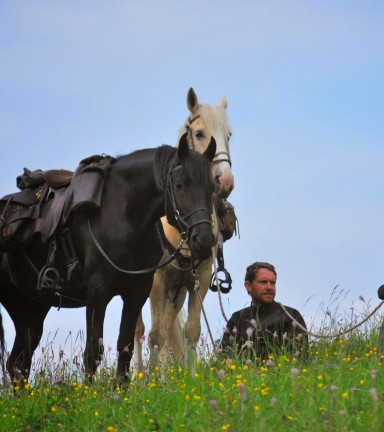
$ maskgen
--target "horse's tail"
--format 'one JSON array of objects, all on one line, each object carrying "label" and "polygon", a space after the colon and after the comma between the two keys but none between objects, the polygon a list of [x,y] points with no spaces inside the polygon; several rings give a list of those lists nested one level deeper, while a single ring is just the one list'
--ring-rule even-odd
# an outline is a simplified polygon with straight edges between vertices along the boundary
[{"label": "horse's tail", "polygon": [[1,311],[1,307],[0,310],[0,366],[2,370],[3,374],[4,377],[6,373],[5,360],[6,356],[5,337],[4,329],[3,325],[3,321]]},{"label": "horse's tail", "polygon": [[187,316],[187,314],[184,307],[182,307],[179,312],[176,318],[174,325],[174,338],[173,342],[176,345],[172,347],[174,353],[179,353],[179,364],[181,364],[185,356],[187,346],[187,342],[185,338],[184,331],[185,324]]}]

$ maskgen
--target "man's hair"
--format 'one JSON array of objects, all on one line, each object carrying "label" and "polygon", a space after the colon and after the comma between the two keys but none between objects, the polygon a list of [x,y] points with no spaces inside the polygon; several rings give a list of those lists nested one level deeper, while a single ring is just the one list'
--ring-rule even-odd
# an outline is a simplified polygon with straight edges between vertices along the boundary
[{"label": "man's hair", "polygon": [[275,268],[272,264],[265,262],[256,262],[247,267],[245,277],[245,281],[249,281],[251,283],[255,278],[259,269],[264,268],[269,270],[273,272],[277,278],[277,274]]}]

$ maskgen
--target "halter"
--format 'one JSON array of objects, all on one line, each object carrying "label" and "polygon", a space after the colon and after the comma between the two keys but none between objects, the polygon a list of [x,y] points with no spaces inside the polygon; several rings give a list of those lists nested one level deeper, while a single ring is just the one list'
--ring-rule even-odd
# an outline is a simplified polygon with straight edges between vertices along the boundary
[{"label": "halter", "polygon": [[[192,145],[192,149],[195,150],[195,146],[191,127],[190,126],[194,121],[201,117],[200,115],[196,115],[196,116],[192,118],[188,117],[188,124],[186,125],[186,129]],[[224,155],[228,157],[225,159],[213,160],[210,165],[214,165],[223,162],[228,162],[231,169],[232,165],[229,153],[227,152],[221,151],[223,152],[217,152],[214,157],[215,158],[220,155]]]}]

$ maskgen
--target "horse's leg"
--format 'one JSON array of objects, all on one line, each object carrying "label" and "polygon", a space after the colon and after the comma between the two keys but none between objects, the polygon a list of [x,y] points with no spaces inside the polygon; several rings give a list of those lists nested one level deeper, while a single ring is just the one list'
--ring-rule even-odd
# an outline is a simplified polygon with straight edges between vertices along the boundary
[{"label": "horse's leg", "polygon": [[161,351],[164,344],[164,336],[163,319],[166,301],[169,288],[168,288],[173,282],[169,280],[169,273],[172,273],[173,268],[169,265],[156,271],[153,282],[150,297],[151,323],[151,328],[148,334],[150,351],[150,361],[152,366],[159,366],[159,354]]},{"label": "horse's leg", "polygon": [[106,309],[108,304],[113,296],[112,290],[107,284],[101,285],[96,289],[93,290],[88,287],[88,293],[86,309],[86,323],[87,327],[86,346],[84,352],[84,362],[88,378],[91,380],[102,358],[104,350],[103,341],[103,327]]},{"label": "horse's leg", "polygon": [[1,302],[13,321],[16,333],[14,344],[10,355],[7,361],[7,369],[12,379],[18,376],[28,377],[30,371],[32,358],[33,354],[39,343],[43,332],[43,324],[50,307],[36,302],[24,296],[13,286],[6,287],[2,286],[1,289],[8,291],[7,296],[4,290],[1,294]]},{"label": "horse's leg", "polygon": [[135,290],[127,288],[125,292],[121,296],[123,300],[123,308],[117,347],[119,354],[117,365],[117,376],[125,379],[127,379],[134,346],[135,330],[139,315],[149,295],[152,284],[152,277],[148,276],[146,281]]},{"label": "horse's leg", "polygon": [[143,335],[145,331],[145,327],[142,316],[142,312],[141,310],[136,324],[134,344],[134,349],[133,353],[134,357],[134,372],[138,372],[142,371],[143,367],[142,354],[142,343],[141,345]]},{"label": "horse's leg", "polygon": [[[164,355],[166,361],[169,352],[172,352],[174,358],[180,365],[185,354],[185,345],[182,341],[184,340],[183,328],[181,328],[177,319],[178,315],[184,304],[187,292],[187,288],[183,286],[177,295],[177,290],[174,286],[170,291],[169,296],[171,298],[166,301],[163,320],[164,336]],[[177,297],[175,303],[172,301],[176,295]]]},{"label": "horse's leg", "polygon": [[[188,307],[188,317],[185,326],[185,337],[187,342],[186,357],[186,362],[187,366],[191,367],[192,373],[195,370],[197,357],[196,350],[196,346],[200,336],[201,330],[201,325],[200,320],[202,307],[197,293],[192,288],[189,292]],[[212,265],[213,262],[212,257],[203,262],[198,269],[200,284],[199,294],[202,301],[203,301],[207,293],[210,282]]]}]

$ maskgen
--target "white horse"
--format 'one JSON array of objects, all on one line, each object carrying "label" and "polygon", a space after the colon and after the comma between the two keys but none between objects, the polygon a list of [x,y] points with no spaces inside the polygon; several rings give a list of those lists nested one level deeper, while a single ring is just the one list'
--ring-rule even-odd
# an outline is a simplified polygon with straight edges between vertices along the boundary
[{"label": "white horse", "polygon": [[[201,305],[197,294],[194,289],[195,279],[192,275],[190,270],[179,270],[183,265],[182,258],[156,271],[150,297],[150,302],[152,325],[148,337],[152,364],[166,365],[170,352],[178,362],[194,366],[196,361],[196,347],[201,331],[200,319],[201,311]],[[217,150],[212,165],[212,170],[216,185],[215,195],[219,198],[226,199],[234,188],[234,179],[232,174],[229,147],[229,141],[231,134],[226,111],[227,101],[225,97],[221,99],[218,105],[200,104],[192,87],[187,94],[187,104],[190,114],[179,131],[177,143],[184,133],[188,131],[188,141],[190,147],[202,153],[206,150],[212,136],[216,139]],[[134,352],[134,367],[136,371],[141,370],[143,365],[142,358],[142,339],[145,329],[141,313],[136,326]],[[199,293],[203,301],[208,290],[212,271],[213,256],[200,264],[197,270],[199,275],[200,287]],[[180,240],[180,233],[162,218],[162,223],[167,241],[171,245],[170,249],[178,247]],[[188,291],[189,295],[188,302],[188,315],[185,324],[179,313],[183,313],[182,307]],[[218,236],[218,222],[213,215],[213,233]],[[187,247],[182,253],[186,257],[190,257],[190,252]],[[190,266],[190,259],[186,265]]]}]

